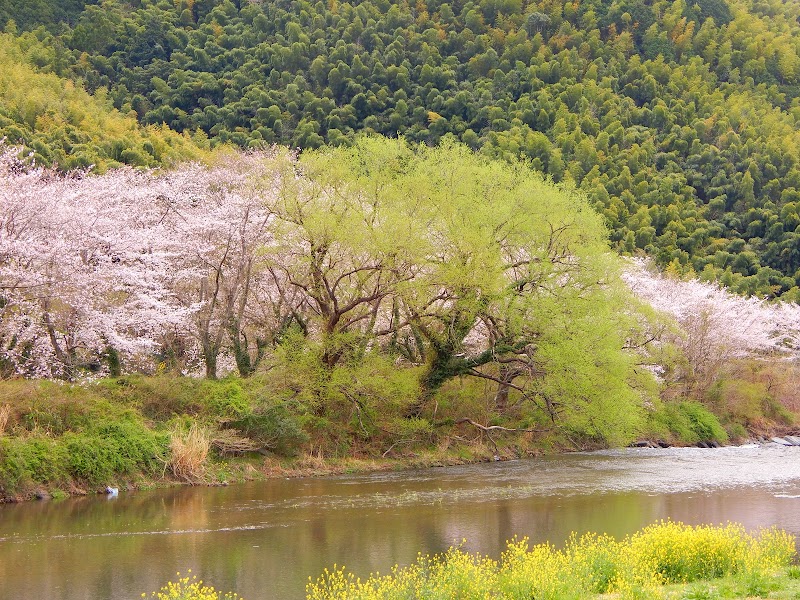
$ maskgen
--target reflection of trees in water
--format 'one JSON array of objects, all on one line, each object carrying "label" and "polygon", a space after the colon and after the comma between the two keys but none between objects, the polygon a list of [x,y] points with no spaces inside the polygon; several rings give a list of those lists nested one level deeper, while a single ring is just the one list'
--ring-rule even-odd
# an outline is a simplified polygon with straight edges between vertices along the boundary
[{"label": "reflection of trees in water", "polygon": [[[305,582],[336,563],[363,577],[375,571],[386,572],[395,563],[410,564],[419,552],[435,554],[466,537],[465,549],[498,556],[513,535],[561,545],[571,531],[607,533],[619,538],[664,517],[695,524],[739,521],[749,528],[775,524],[790,530],[800,522],[800,503],[793,499],[775,497],[767,484],[752,488],[653,494],[632,491],[542,496],[547,486],[575,489],[579,474],[571,469],[572,459],[548,463],[558,469],[520,473],[510,469],[508,479],[482,479],[486,465],[462,469],[456,478],[443,469],[425,477],[394,478],[382,481],[365,477],[267,482],[227,488],[191,488],[121,495],[116,501],[92,498],[0,508],[0,578],[7,593],[66,600],[134,597],[156,589],[188,568],[219,589],[233,590],[248,598],[303,598]],[[600,465],[576,456],[578,464],[595,466],[580,473],[581,480],[645,476],[640,467],[627,470],[631,462],[628,455],[604,460]],[[711,454],[701,462],[693,459],[693,468],[718,469],[718,455]],[[535,477],[529,495],[512,493]],[[124,535],[124,531],[158,531],[162,534]],[[672,468],[680,467],[681,461],[665,456]],[[206,528],[206,533],[173,533]],[[387,502],[393,492],[402,502]],[[617,471],[607,466],[629,465]],[[80,536],[86,533],[109,535]]]}]

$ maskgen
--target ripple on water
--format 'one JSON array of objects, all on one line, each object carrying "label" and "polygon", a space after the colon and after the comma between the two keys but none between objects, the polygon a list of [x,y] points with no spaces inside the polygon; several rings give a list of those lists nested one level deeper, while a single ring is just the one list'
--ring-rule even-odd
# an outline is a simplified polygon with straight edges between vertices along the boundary
[{"label": "ripple on water", "polygon": [[710,491],[741,486],[758,486],[784,495],[789,494],[782,486],[800,478],[800,448],[749,445],[714,449],[687,448],[607,450],[525,460],[420,470],[407,472],[346,475],[327,478],[328,484],[315,493],[311,490],[302,496],[276,501],[253,502],[237,506],[236,510],[295,509],[299,508],[324,510],[355,509],[491,502],[499,500],[628,492],[641,492],[652,494]]}]

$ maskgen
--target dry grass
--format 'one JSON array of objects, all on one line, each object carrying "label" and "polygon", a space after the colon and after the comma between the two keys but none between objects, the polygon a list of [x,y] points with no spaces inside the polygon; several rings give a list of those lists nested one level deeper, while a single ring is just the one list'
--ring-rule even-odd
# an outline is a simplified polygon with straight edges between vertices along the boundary
[{"label": "dry grass", "polygon": [[299,458],[296,462],[296,466],[301,469],[309,469],[313,470],[326,468],[329,465],[324,456],[323,450],[320,447],[316,452],[312,449]]},{"label": "dry grass", "polygon": [[219,431],[211,441],[212,444],[221,455],[239,455],[257,451],[262,447],[248,437],[240,435],[236,430],[228,429]]},{"label": "dry grass", "polygon": [[207,431],[193,422],[188,431],[178,428],[172,430],[170,446],[171,454],[166,465],[176,477],[190,483],[203,483],[205,474],[206,464],[211,446],[211,439]]},{"label": "dry grass", "polygon": [[12,410],[10,404],[2,404],[0,407],[0,435],[3,435],[8,424],[11,414]]}]

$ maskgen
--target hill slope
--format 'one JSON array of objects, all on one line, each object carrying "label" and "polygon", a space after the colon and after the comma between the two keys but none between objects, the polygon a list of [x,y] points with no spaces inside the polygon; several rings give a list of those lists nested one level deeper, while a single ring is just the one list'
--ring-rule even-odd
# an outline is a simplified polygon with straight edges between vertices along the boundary
[{"label": "hill slope", "polygon": [[56,39],[39,34],[44,45],[64,48],[43,66],[81,80],[91,89],[107,88],[114,105],[125,113],[133,110],[142,124],[166,124],[178,131],[205,131],[213,140],[247,147],[276,142],[303,148],[345,143],[362,130],[432,144],[449,134],[494,156],[523,155],[556,180],[572,179],[584,189],[613,228],[612,241],[623,251],[647,250],[663,266],[720,280],[741,293],[800,298],[800,140],[796,121],[800,116],[800,4],[776,1],[702,0],[696,3],[635,0],[572,2],[557,0],[408,1],[370,0],[349,2],[190,0],[172,2],[107,0],[101,7],[90,6]]},{"label": "hill slope", "polygon": [[161,125],[142,127],[134,117],[123,115],[111,106],[104,89],[91,95],[78,84],[52,73],[42,73],[34,67],[35,63],[50,60],[49,51],[34,40],[18,40],[7,34],[0,34],[0,137],[11,143],[24,145],[38,164],[56,164],[63,169],[82,168],[93,165],[100,171],[123,164],[152,167],[182,159],[199,158],[203,153],[197,136],[180,135]]}]

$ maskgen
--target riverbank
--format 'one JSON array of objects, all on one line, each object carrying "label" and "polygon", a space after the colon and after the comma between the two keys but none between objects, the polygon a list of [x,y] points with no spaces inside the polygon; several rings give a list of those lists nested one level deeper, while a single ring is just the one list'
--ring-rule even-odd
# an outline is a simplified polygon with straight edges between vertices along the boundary
[{"label": "riverbank", "polygon": [[[81,384],[24,380],[0,382],[0,501],[10,502],[41,498],[101,493],[108,488],[127,490],[173,485],[217,485],[257,479],[393,470],[483,462],[607,447],[602,437],[579,436],[555,422],[533,422],[520,405],[496,408],[452,383],[418,415],[411,417],[388,402],[374,407],[359,399],[326,405],[323,410],[311,408],[296,397],[277,395],[274,377],[232,378],[216,381],[170,376],[151,377],[128,376]],[[724,424],[702,404],[684,401],[659,404],[651,408],[634,440],[656,440],[665,445],[727,444],[756,436],[789,433],[785,421],[760,420],[757,432],[735,421]]]}]

